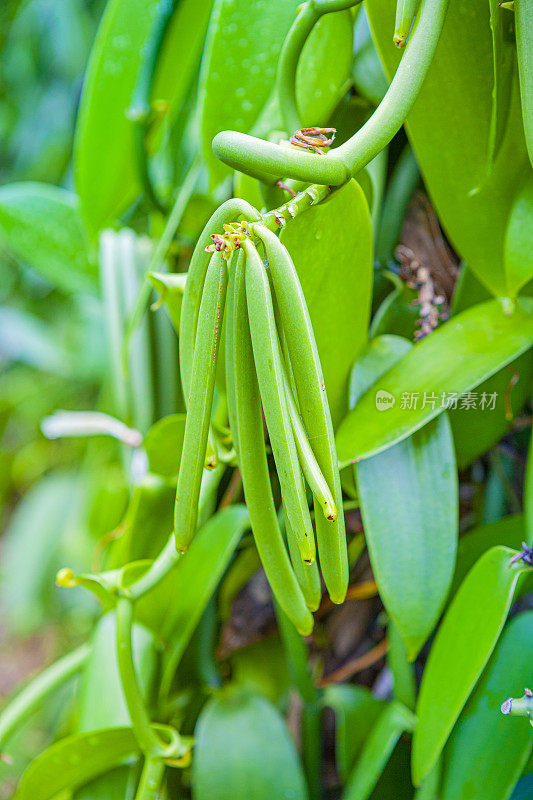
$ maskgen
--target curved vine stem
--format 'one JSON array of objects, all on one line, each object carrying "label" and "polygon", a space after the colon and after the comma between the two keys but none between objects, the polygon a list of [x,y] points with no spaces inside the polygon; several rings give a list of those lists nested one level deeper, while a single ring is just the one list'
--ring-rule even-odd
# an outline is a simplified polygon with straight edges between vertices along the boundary
[{"label": "curved vine stem", "polygon": [[390,141],[403,124],[417,97],[430,67],[444,23],[449,0],[423,0],[402,59],[386,94],[372,116],[347,142],[323,156],[267,142],[249,135],[228,131],[218,133],[213,142],[214,154],[233,168],[263,180],[265,174],[277,179],[288,178],[319,184],[338,186],[345,182],[372,160]]},{"label": "curved vine stem", "polygon": [[328,13],[345,10],[358,4],[362,0],[308,0],[298,14],[286,38],[280,54],[277,72],[277,91],[284,124],[287,132],[291,133],[302,127],[296,99],[296,76],[299,59],[308,37],[321,16]]},{"label": "curved vine stem", "polygon": [[281,51],[277,71],[277,92],[284,125],[288,134],[302,127],[299,113],[297,108],[296,91],[296,75],[299,58],[308,37],[320,17],[313,2],[307,1],[298,14],[286,38]]},{"label": "curved vine stem", "polygon": [[160,758],[145,758],[140,780],[135,798],[135,800],[158,800],[161,785],[163,778],[165,767],[164,763]]},{"label": "curved vine stem", "polygon": [[136,677],[133,659],[132,640],[133,605],[128,598],[120,598],[117,602],[116,610],[117,620],[117,656],[122,687],[135,736],[140,748],[146,756],[159,757],[163,755],[161,743],[151,727],[151,722],[144,704]]}]

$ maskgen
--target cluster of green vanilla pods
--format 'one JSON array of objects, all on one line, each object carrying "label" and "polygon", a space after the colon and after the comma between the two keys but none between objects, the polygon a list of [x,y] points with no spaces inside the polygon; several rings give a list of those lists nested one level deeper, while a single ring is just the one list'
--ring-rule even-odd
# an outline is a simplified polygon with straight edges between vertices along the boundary
[{"label": "cluster of green vanilla pods", "polygon": [[[209,453],[209,432],[217,363],[224,325],[226,392],[229,421],[256,545],[270,585],[281,607],[304,636],[310,633],[314,624],[311,612],[317,609],[321,598],[321,584],[316,557],[317,545],[322,574],[332,601],[343,602],[348,585],[348,562],[341,489],[331,417],[314,335],[302,289],[290,255],[276,234],[263,224],[258,212],[242,200],[229,200],[211,217],[192,256],[182,307],[180,326],[180,359],[183,390],[187,403],[187,416],[175,506],[174,531],[177,550],[185,552],[196,530],[202,473]],[[263,412],[281,490],[287,549],[273,498],[265,442]],[[314,496],[314,529],[306,492],[306,483]]]}]

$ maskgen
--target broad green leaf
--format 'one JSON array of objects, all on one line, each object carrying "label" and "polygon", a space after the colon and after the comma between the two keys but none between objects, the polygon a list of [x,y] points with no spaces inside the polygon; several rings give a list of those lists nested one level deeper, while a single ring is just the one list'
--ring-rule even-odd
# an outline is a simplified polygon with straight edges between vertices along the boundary
[{"label": "broad green leaf", "polygon": [[173,512],[175,497],[175,482],[168,478],[161,477],[156,474],[146,473],[139,482],[134,485],[130,501],[122,525],[123,531],[113,550],[113,566],[122,566],[127,562],[156,557],[167,539],[173,525]]},{"label": "broad green leaf", "polygon": [[491,549],[480,558],[466,577],[453,600],[435,637],[423,675],[417,706],[418,721],[413,740],[412,770],[414,782],[418,785],[432,769],[442,750],[457,719],[488,660],[500,634],[508,613],[519,576],[529,569],[521,562],[511,565],[510,560],[516,551],[499,546]]},{"label": "broad green leaf", "polygon": [[0,244],[8,249],[17,258],[36,270],[55,287],[69,294],[82,291],[95,293],[97,287],[96,270],[89,262],[76,198],[74,194],[54,186],[32,182],[21,182],[2,186],[0,190]]},{"label": "broad green leaf", "polygon": [[505,236],[505,266],[509,295],[514,296],[527,282],[533,278],[533,174],[529,173],[521,190],[517,196],[510,213]]},{"label": "broad green leaf", "polygon": [[533,23],[533,9],[531,3],[526,0],[518,0],[514,9],[516,25],[516,39],[522,108],[522,115],[526,141],[530,161],[533,167],[533,41],[531,35],[531,31]]},{"label": "broad green leaf", "polygon": [[531,666],[533,659],[533,611],[527,611],[512,620],[506,628],[476,688],[458,719],[444,752],[444,767],[441,800],[453,800],[468,796],[469,800],[507,800],[533,747],[533,731],[528,724],[509,725],[510,718],[498,712],[499,705],[510,695],[520,695],[523,688],[531,683]]},{"label": "broad green leaf", "polygon": [[33,761],[23,774],[13,800],[54,800],[61,792],[79,787],[119,765],[139,757],[139,750],[131,728],[112,728],[107,730],[85,733],[67,737],[52,745]]},{"label": "broad green leaf", "polygon": [[348,377],[353,363],[366,342],[371,298],[372,276],[372,234],[367,203],[362,190],[354,180],[286,225],[281,238],[293,258],[307,303],[319,351],[334,427],[338,424],[346,410]]},{"label": "broad green leaf", "polygon": [[71,356],[54,337],[49,325],[40,318],[13,307],[1,306],[0,311],[0,333],[2,360],[9,362],[21,362],[37,369],[42,372],[65,376],[70,372],[70,360]]},{"label": "broad green leaf", "polygon": [[409,438],[372,457],[356,464],[356,481],[366,539],[373,570],[383,602],[399,631],[406,646],[409,660],[413,661],[439,618],[453,577],[458,531],[458,489],[454,449],[448,420],[445,414],[412,434]]},{"label": "broad green leaf", "polygon": [[[486,408],[459,408],[448,411],[454,439],[458,466],[463,470],[481,455],[491,449],[504,435],[511,426],[528,398],[533,366],[533,352],[527,352],[475,388],[479,397],[484,393],[490,400]],[[467,266],[462,264],[454,290],[451,312],[455,315],[477,303],[490,299],[489,293]]]},{"label": "broad green leaf", "polygon": [[458,465],[461,470],[468,467],[473,461],[496,445],[513,425],[514,421],[527,401],[530,393],[531,380],[533,376],[533,352],[528,351],[484,382],[475,388],[479,399],[484,393],[488,400],[487,405],[483,409],[478,402],[475,407],[465,408],[459,407],[448,412],[454,440]]},{"label": "broad green leaf", "polygon": [[208,701],[198,719],[195,730],[195,753],[193,762],[192,793],[194,800],[263,800],[271,800],[275,797],[296,800],[307,800],[308,795],[303,775],[294,744],[282,718],[273,706],[264,698],[241,689],[231,687]]},{"label": "broad green leaf", "polygon": [[529,445],[524,490],[525,528],[526,532],[524,537],[530,545],[533,541],[533,428],[532,430]]},{"label": "broad green leaf", "polygon": [[463,263],[459,267],[459,272],[455,284],[451,304],[451,314],[455,315],[474,305],[484,302],[491,299],[491,295],[487,289],[476,276],[473,270],[470,269],[467,264]]},{"label": "broad green leaf", "polygon": [[417,330],[416,323],[420,316],[419,310],[414,302],[417,298],[417,293],[402,281],[383,300],[374,314],[369,332],[370,338],[388,334],[402,336],[412,341]]},{"label": "broad green leaf", "polygon": [[488,176],[492,170],[504,137],[509,114],[509,107],[512,93],[515,58],[514,24],[513,15],[504,13],[504,9],[500,8],[498,0],[489,0],[490,13],[489,17],[492,38],[493,58],[493,72],[492,101],[489,134],[487,165]]},{"label": "broad green leaf", "polygon": [[407,736],[401,736],[393,750],[381,774],[369,800],[413,800],[413,788],[410,776],[410,742]]},{"label": "broad green leaf", "polygon": [[[337,450],[340,463],[344,466],[375,454],[403,439],[443,412],[452,400],[471,390],[527,350],[533,343],[533,301],[529,298],[520,298],[514,311],[507,316],[497,300],[474,306],[452,318],[419,343],[369,389],[341,423],[337,435]],[[377,398],[378,391],[386,393]]]},{"label": "broad green leaf", "polygon": [[409,205],[420,179],[420,173],[416,159],[410,145],[406,144],[396,161],[389,180],[380,216],[376,242],[376,258],[384,267],[393,256],[401,237],[402,229]]},{"label": "broad green leaf", "polygon": [[371,103],[375,105],[379,104],[387,90],[389,85],[380,60],[370,33],[365,7],[361,7],[355,26],[355,56],[352,67],[352,76],[354,85],[358,92]]},{"label": "broad green leaf", "polygon": [[299,693],[305,704],[315,704],[318,698],[318,693],[310,670],[308,649],[304,639],[298,632],[279,604],[275,601],[275,609],[281,641],[285,652],[288,668],[292,684]]},{"label": "broad green leaf", "polygon": [[[88,64],[78,116],[74,153],[74,171],[76,187],[80,197],[83,218],[92,235],[111,222],[132,203],[140,190],[134,138],[134,124],[128,117],[138,76],[160,0],[109,0],[99,27]],[[152,90],[152,99],[168,104],[168,115],[172,118],[186,98],[193,73],[199,60],[212,0],[179,0],[160,55]]]},{"label": "broad green leaf", "polygon": [[183,442],[186,414],[173,414],[158,420],[150,429],[145,437],[143,445],[148,458],[150,472],[169,478],[177,476],[181,459],[181,453]]},{"label": "broad green leaf", "polygon": [[1,596],[4,618],[8,625],[20,633],[30,633],[42,623],[47,611],[47,601],[54,590],[54,576],[62,565],[61,544],[70,526],[79,519],[83,500],[82,488],[78,477],[70,473],[59,474],[51,473],[33,485],[19,503],[11,517],[7,529],[3,535]]},{"label": "broad green leaf", "polygon": [[215,514],[199,529],[185,555],[178,559],[176,565],[160,583],[137,603],[137,618],[162,634],[171,643],[167,667],[168,674],[172,676],[205,608],[229,562],[244,532],[249,526],[248,512],[243,505],[234,505]]},{"label": "broad green leaf", "polygon": [[228,129],[249,132],[270,95],[275,76],[277,62],[283,41],[295,17],[298,4],[296,0],[260,0],[251,4],[246,0],[215,0],[201,67],[199,98],[199,116],[202,154],[209,170],[212,188],[229,175],[231,171],[214,157],[211,146],[214,136],[221,131]]},{"label": "broad green leaf", "polygon": [[[352,369],[349,382],[348,399],[349,410],[353,408],[359,399],[369,387],[411,349],[413,344],[400,336],[384,335],[371,340],[356,361]],[[343,487],[349,496],[355,498],[357,494],[355,483],[355,467],[351,465],[340,473]]]},{"label": "broad green leaf", "polygon": [[354,408],[361,397],[374,383],[412,349],[412,343],[400,336],[387,334],[372,339],[356,361],[352,369],[349,382],[348,404],[350,409]]},{"label": "broad green leaf", "polygon": [[[306,41],[299,60],[296,76],[296,99],[303,126],[319,126],[328,124],[330,116],[346,90],[346,86],[349,76],[353,50],[353,24],[351,12],[347,11],[323,15]],[[335,52],[335,58],[330,57]]]},{"label": "broad green leaf", "polygon": [[487,550],[498,545],[502,545],[514,549],[519,549],[526,535],[525,530],[525,521],[523,513],[506,516],[495,522],[480,525],[460,537],[457,552],[457,561],[450,595],[451,599],[458,590],[464,579],[476,562]]},{"label": "broad green leaf", "polygon": [[[502,295],[507,292],[503,260],[505,225],[527,162],[516,86],[513,90],[504,137],[490,177],[480,185],[480,180],[485,176],[492,114],[491,78],[493,74],[493,54],[488,0],[472,0],[468,3],[450,2],[444,27],[434,59],[419,96],[408,118],[407,131],[428,190],[446,232],[455,248],[485,285],[494,293]],[[373,34],[387,74],[391,78],[401,55],[392,45],[396,0],[370,0],[366,5]],[[523,8],[530,6],[522,1]]]},{"label": "broad green leaf", "polygon": [[155,289],[160,293],[160,297],[157,306],[164,304],[176,334],[179,335],[179,328],[181,311],[181,307],[186,280],[186,274],[172,274],[152,272],[147,275]]},{"label": "broad green leaf", "polygon": [[349,777],[346,788],[342,796],[342,800],[365,800],[369,797],[377,782],[401,734],[405,731],[412,731],[416,723],[416,718],[413,713],[395,699],[387,705],[375,723],[364,745],[360,755]]},{"label": "broad green leaf", "polygon": [[[453,442],[447,417],[443,415],[387,450],[358,463],[355,468],[358,494],[365,531],[365,536],[375,577],[384,603],[406,645],[409,659],[413,660],[438,619],[452,580],[458,531],[458,493]],[[395,336],[382,336],[372,341],[353,367],[350,384],[350,407],[357,401],[369,386],[412,348],[410,342]],[[427,510],[430,505],[433,511],[428,518]]]},{"label": "broad green leaf", "polygon": [[[253,132],[256,136],[267,137],[273,131],[282,131],[284,127],[275,88],[275,81],[267,82],[268,93],[264,95],[263,76],[258,79],[257,63],[261,63],[261,71],[268,62],[275,71],[278,59],[268,52],[268,43],[261,34],[256,41],[249,75],[243,75],[241,71],[234,74],[233,70],[221,75],[217,72],[204,75],[205,79],[204,104],[202,108],[205,135],[204,146],[204,157],[208,164],[214,185],[230,174],[228,168],[216,160],[212,154],[211,143],[214,135],[225,128]],[[345,92],[349,76],[353,47],[353,34],[352,17],[348,11],[323,16],[313,30],[304,45],[298,64],[296,78],[296,101],[303,125],[326,125],[331,114]],[[220,96],[212,93],[223,78],[226,103],[221,109]],[[287,30],[296,15],[297,6],[292,6],[292,0],[282,14],[278,14],[278,21],[286,19],[287,11],[292,7],[292,13]],[[216,58],[227,57],[226,44]],[[251,203],[260,209],[264,202],[257,200]],[[250,118],[243,115],[243,108],[250,113]],[[265,28],[269,30],[272,23],[271,18]],[[257,82],[262,90],[256,95]],[[243,81],[249,94],[244,95]],[[333,51],[336,55],[335,60],[330,59]],[[259,25],[260,3],[257,10]],[[229,59],[233,65],[233,58],[230,53]]]},{"label": "broad green leaf", "polygon": [[333,684],[325,687],[322,696],[322,704],[335,712],[335,735],[336,767],[344,783],[373,726],[383,710],[384,706],[383,702],[377,699],[369,690],[362,686],[351,684]]},{"label": "broad green leaf", "polygon": [[263,695],[274,704],[282,703],[289,689],[290,684],[285,653],[279,638],[275,635],[259,640],[237,650],[231,654],[231,673],[233,682],[249,690]]}]

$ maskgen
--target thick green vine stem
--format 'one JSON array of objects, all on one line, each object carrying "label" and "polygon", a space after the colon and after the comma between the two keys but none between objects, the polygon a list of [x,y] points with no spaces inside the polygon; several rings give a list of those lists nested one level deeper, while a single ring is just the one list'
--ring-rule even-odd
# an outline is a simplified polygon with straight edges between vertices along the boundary
[{"label": "thick green vine stem", "polygon": [[166,754],[165,748],[152,728],[150,719],[146,710],[136,677],[133,659],[132,644],[133,605],[128,598],[120,598],[117,603],[116,611],[117,619],[117,657],[122,687],[135,736],[140,748],[146,756],[163,758]]},{"label": "thick green vine stem", "polygon": [[213,141],[213,150],[216,156],[233,168],[260,179],[266,174],[279,179],[288,178],[326,185],[340,185],[356,174],[378,154],[390,141],[403,124],[417,97],[431,64],[444,23],[449,0],[422,0],[420,10],[415,21],[402,59],[386,94],[372,116],[347,142],[323,156],[267,142],[245,134],[229,131],[220,132]]},{"label": "thick green vine stem", "polygon": [[323,200],[329,193],[329,187],[325,185],[313,185],[307,187],[305,190],[283,205],[272,211],[266,213],[263,218],[260,224],[274,232],[285,227],[288,221],[295,218],[307,209]]},{"label": "thick green vine stem", "polygon": [[161,759],[180,760],[185,756],[190,748],[181,738],[177,731],[170,726],[151,722],[140,691],[136,676],[133,658],[132,641],[133,604],[126,598],[120,598],[117,603],[117,657],[121,682],[135,737],[141,750],[147,759]]},{"label": "thick green vine stem", "polygon": [[298,62],[306,41],[313,28],[323,14],[347,9],[360,3],[362,0],[308,0],[298,14],[286,38],[280,54],[277,72],[277,92],[284,124],[287,132],[293,132],[302,127],[296,100],[296,77]]},{"label": "thick green vine stem", "polygon": [[160,796],[160,790],[165,768],[164,762],[158,758],[146,758],[143,767],[140,780],[135,798],[135,800],[157,800]]}]

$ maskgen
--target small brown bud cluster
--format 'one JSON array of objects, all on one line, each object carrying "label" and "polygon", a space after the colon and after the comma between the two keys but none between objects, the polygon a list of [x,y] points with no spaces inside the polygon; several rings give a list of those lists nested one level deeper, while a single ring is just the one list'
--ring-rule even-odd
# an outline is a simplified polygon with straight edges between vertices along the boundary
[{"label": "small brown bud cluster", "polygon": [[292,145],[317,153],[317,154],[324,155],[322,148],[331,146],[335,138],[336,128],[328,128],[312,127],[297,130],[290,138],[289,140]]},{"label": "small brown bud cluster", "polygon": [[224,257],[229,260],[233,254],[241,245],[246,238],[251,238],[251,232],[246,222],[228,223],[223,225],[224,230],[223,234],[211,234],[212,243],[204,249],[208,252],[222,252]]}]

